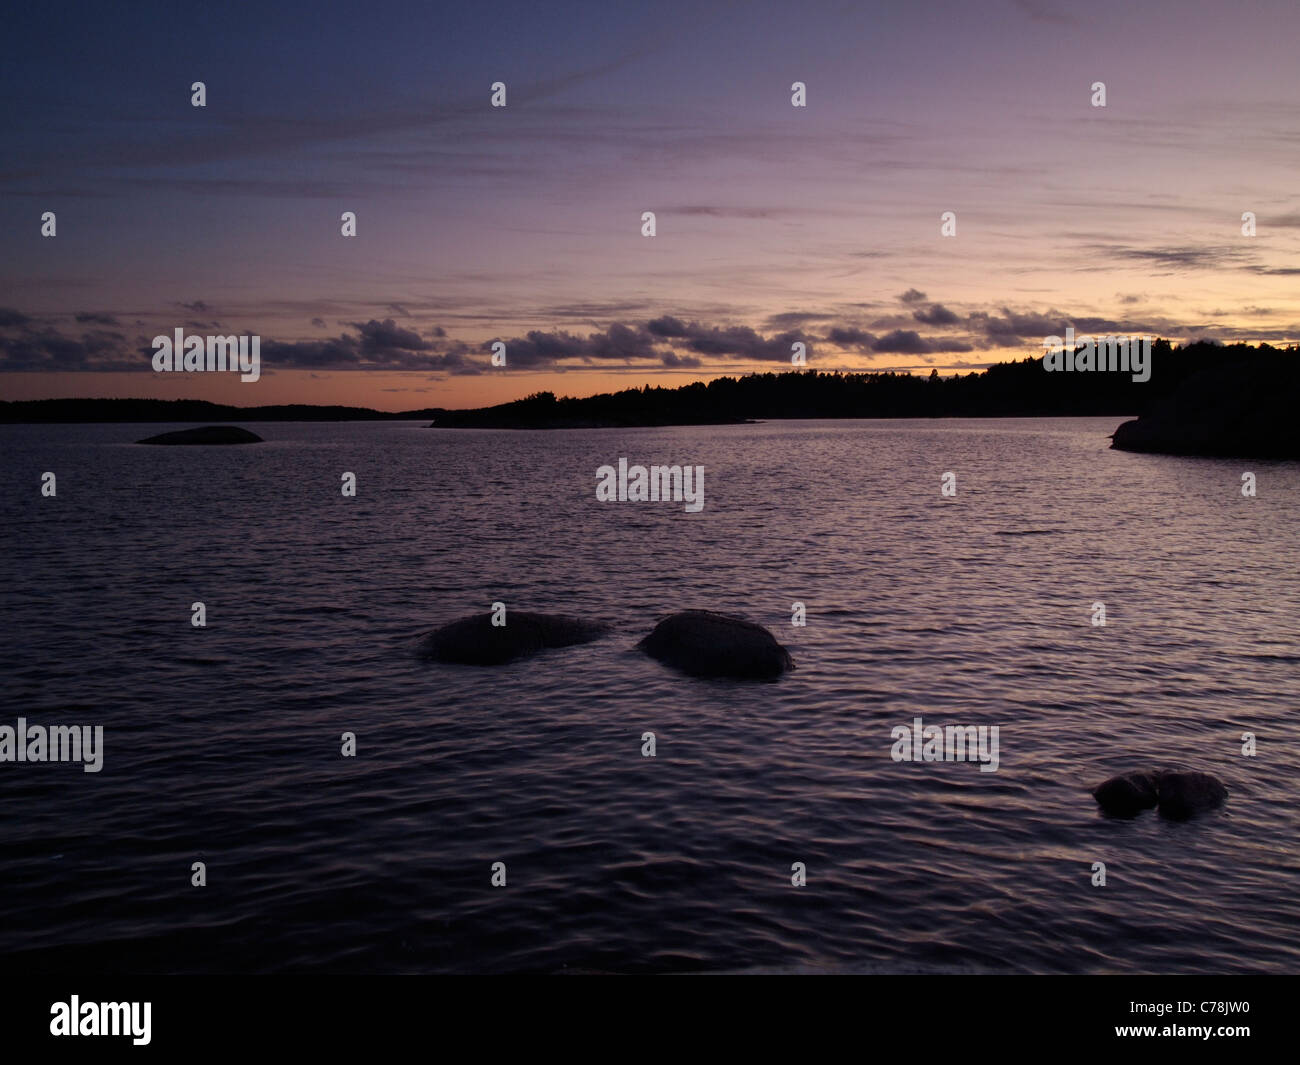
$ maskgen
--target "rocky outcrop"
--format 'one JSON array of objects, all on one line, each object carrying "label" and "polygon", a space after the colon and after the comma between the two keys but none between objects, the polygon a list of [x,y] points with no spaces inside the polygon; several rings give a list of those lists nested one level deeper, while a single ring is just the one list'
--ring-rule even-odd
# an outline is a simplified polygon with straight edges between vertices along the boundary
[{"label": "rocky outcrop", "polygon": [[1300,458],[1300,358],[1276,353],[1247,362],[1208,368],[1196,373],[1142,417],[1122,423],[1111,437],[1113,449],[1192,456],[1291,459]]},{"label": "rocky outcrop", "polygon": [[1109,779],[1093,789],[1092,794],[1104,812],[1113,816],[1132,817],[1144,810],[1156,808],[1162,816],[1182,820],[1217,807],[1228,798],[1228,790],[1217,778],[1205,773],[1190,771],[1150,770],[1126,773]]},{"label": "rocky outcrop", "polygon": [[465,617],[436,629],[420,639],[416,652],[422,657],[441,662],[484,666],[499,665],[546,650],[591,642],[609,632],[608,625],[565,616],[510,610],[505,616],[505,625],[492,625],[493,614],[487,613]]},{"label": "rocky outcrop", "polygon": [[261,437],[245,429],[234,426],[206,426],[202,427],[164,433],[137,441],[139,444],[162,445],[221,445],[244,444],[263,442]]},{"label": "rocky outcrop", "polygon": [[637,646],[649,656],[691,675],[705,677],[774,678],[795,667],[787,650],[763,627],[738,617],[709,611],[689,610],[666,617]]}]

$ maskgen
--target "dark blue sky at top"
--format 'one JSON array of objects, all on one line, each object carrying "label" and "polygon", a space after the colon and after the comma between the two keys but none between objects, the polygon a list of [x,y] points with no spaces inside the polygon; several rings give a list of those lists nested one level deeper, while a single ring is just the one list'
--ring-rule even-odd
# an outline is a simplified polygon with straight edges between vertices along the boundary
[{"label": "dark blue sky at top", "polygon": [[[670,0],[653,3],[41,3],[7,10],[0,51],[0,307],[36,316],[21,329],[64,329],[86,311],[129,317],[144,334],[174,326],[178,308],[202,303],[226,327],[298,342],[394,315],[403,329],[479,349],[487,339],[541,329],[581,333],[665,315],[763,331],[780,315],[812,314],[878,335],[920,330],[913,355],[947,355],[955,368],[1014,353],[1033,338],[988,327],[988,317],[1094,315],[1169,334],[1175,328],[1279,340],[1296,334],[1300,305],[1287,287],[1300,221],[1297,193],[1300,7],[1292,0],[1243,5],[1218,0],[913,2],[896,3]],[[920,324],[898,295],[911,289],[945,308]],[[962,217],[959,240],[936,244],[938,213],[952,208]],[[1261,212],[1260,239],[1243,246],[1236,228],[1243,209]],[[340,211],[359,213],[359,239],[339,241]],[[640,213],[660,211],[660,236],[640,239]],[[55,208],[58,240],[41,240],[38,217]],[[489,108],[489,85],[507,82],[509,109]],[[1089,107],[1089,85],[1106,81],[1108,108]],[[807,82],[808,108],[790,107],[790,83]],[[191,82],[206,82],[208,107],[190,107]]]}]

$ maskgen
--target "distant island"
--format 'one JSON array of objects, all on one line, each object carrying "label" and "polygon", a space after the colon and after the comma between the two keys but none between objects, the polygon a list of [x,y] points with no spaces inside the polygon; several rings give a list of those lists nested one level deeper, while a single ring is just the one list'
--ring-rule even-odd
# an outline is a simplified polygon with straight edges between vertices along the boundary
[{"label": "distant island", "polygon": [[488,408],[444,412],[432,419],[431,428],[549,429],[724,424],[783,419],[1104,416],[1143,415],[1162,406],[1191,380],[1224,398],[1236,395],[1243,410],[1248,410],[1258,389],[1243,396],[1242,382],[1269,382],[1269,411],[1278,403],[1300,403],[1300,349],[1200,342],[1177,348],[1159,339],[1151,345],[1151,379],[1135,382],[1129,373],[1110,371],[1046,372],[1042,356],[995,364],[982,371],[942,379],[935,371],[928,377],[893,372],[845,373],[808,370],[729,377],[672,388],[648,386],[584,398],[558,398],[548,391]]},{"label": "distant island", "polygon": [[240,427],[230,426],[205,426],[196,428],[164,433],[139,440],[137,444],[164,446],[185,446],[242,445],[265,442],[262,437]]},{"label": "distant island", "polygon": [[1135,382],[1129,373],[1114,371],[1046,372],[1042,356],[995,364],[980,372],[943,378],[934,371],[927,377],[895,372],[849,373],[803,370],[719,378],[672,388],[646,386],[581,398],[558,398],[548,391],[490,407],[466,410],[433,408],[389,413],[362,407],[287,405],[242,408],[192,400],[76,399],[0,402],[0,422],[18,423],[423,420],[436,429],[549,429],[743,424],[759,420],[865,418],[1140,416],[1115,434],[1115,448],[1206,455],[1251,454],[1300,458],[1300,440],[1290,426],[1300,401],[1300,349],[1199,342],[1177,348],[1160,339],[1151,344],[1151,379]]},{"label": "distant island", "polygon": [[385,412],[362,407],[324,406],[301,404],[240,407],[195,400],[69,398],[25,401],[0,401],[0,423],[60,423],[64,424],[115,423],[254,421],[308,421],[425,420],[446,414],[441,408],[429,408],[401,413]]}]

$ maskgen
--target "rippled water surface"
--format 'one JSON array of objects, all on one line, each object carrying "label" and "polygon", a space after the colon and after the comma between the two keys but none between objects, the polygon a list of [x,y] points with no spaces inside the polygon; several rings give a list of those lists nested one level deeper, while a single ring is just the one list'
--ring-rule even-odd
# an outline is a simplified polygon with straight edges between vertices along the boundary
[{"label": "rippled water surface", "polygon": [[[106,762],[98,775],[68,764],[0,764],[0,950],[4,967],[189,971],[680,971],[790,968],[889,971],[1300,971],[1300,574],[1300,465],[1137,456],[1107,449],[1117,419],[800,422],[721,427],[528,433],[430,430],[409,423],[255,425],[264,445],[144,449],[128,442],[172,426],[0,426],[4,570],[2,723],[103,724]],[[702,681],[678,675],[632,649],[662,615],[692,606],[744,614],[772,629],[799,667],[774,683]],[[410,650],[420,632],[494,603],[607,620],[612,637],[493,669],[421,663]],[[1111,773],[1154,763],[1210,770],[1232,789],[1225,809],[1190,822],[1103,819],[1087,789]],[[705,466],[705,505],[597,502],[595,470],[619,459]],[[891,729],[920,715],[926,723],[999,726],[1001,766],[893,762]],[[1258,497],[1241,496],[1241,473],[1257,473]],[[340,495],[342,472],[357,473],[357,498]],[[57,497],[40,497],[42,472],[57,474]],[[208,886],[190,886],[192,862],[206,862]],[[943,472],[957,474],[957,498],[940,497]],[[806,863],[808,886],[791,887],[791,863]],[[190,625],[192,602],[206,603],[207,628]],[[357,734],[357,757],[339,755],[345,731]],[[495,861],[507,863],[507,887],[490,886]],[[806,604],[807,627],[791,627],[792,603]],[[643,732],[656,733],[657,757],[641,756]],[[1242,733],[1256,734],[1258,756],[1242,756]],[[1105,603],[1107,626],[1092,626],[1093,602]],[[1096,861],[1106,864],[1106,887],[1091,886]]]}]

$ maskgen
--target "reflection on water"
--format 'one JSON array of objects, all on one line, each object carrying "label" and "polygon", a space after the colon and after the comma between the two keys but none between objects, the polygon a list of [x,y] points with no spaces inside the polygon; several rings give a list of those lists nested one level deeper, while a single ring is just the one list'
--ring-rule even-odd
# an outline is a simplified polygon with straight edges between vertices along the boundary
[{"label": "reflection on water", "polygon": [[[266,444],[240,448],[139,448],[122,443],[171,426],[3,426],[5,722],[104,725],[104,769],[0,763],[4,863],[0,939],[5,968],[101,965],[136,970],[626,971],[841,968],[869,971],[1295,971],[1300,968],[1296,783],[1300,778],[1300,582],[1295,569],[1300,466],[1131,455],[1107,450],[1116,419],[768,423],[752,426],[528,433],[429,430],[410,424],[256,425]],[[739,612],[771,628],[799,665],[776,683],[701,681],[675,674],[631,649],[662,615],[688,606]],[[419,632],[494,603],[603,619],[612,637],[490,670],[420,663],[409,650]],[[1086,789],[1112,773],[1151,764],[1208,769],[1232,788],[1224,810],[1188,823],[1103,820]],[[706,506],[596,501],[596,470],[619,461],[703,465]],[[1000,728],[999,765],[893,762],[890,731],[914,720]],[[44,470],[57,472],[57,498],[39,496]],[[1240,496],[1243,471],[1258,474],[1258,498]],[[190,887],[192,862],[206,862],[208,887]],[[357,473],[357,498],[341,496],[342,473]],[[940,497],[942,473],[956,473],[957,497]],[[792,863],[807,865],[807,887],[791,887]],[[357,734],[357,757],[339,756],[346,731]],[[508,867],[506,888],[488,882],[495,861]],[[656,733],[656,758],[641,757],[643,732]],[[1245,731],[1257,734],[1258,757],[1241,756]],[[205,603],[207,628],[189,625],[195,601]],[[791,627],[793,603],[806,604],[807,627]],[[1107,864],[1107,886],[1090,884],[1095,861]]]}]

